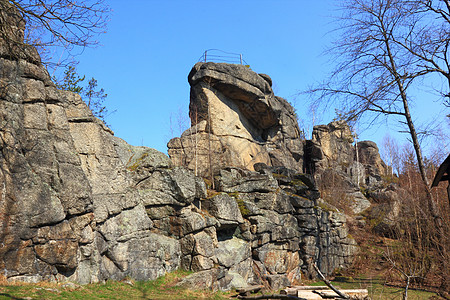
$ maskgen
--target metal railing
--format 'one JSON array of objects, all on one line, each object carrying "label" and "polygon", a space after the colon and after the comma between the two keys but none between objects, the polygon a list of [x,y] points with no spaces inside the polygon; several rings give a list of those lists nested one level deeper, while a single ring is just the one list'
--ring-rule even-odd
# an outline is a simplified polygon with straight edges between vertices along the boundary
[{"label": "metal railing", "polygon": [[207,49],[209,50],[205,50],[201,57],[199,58],[198,62],[209,62],[207,61],[216,62],[220,62],[236,64],[247,65],[249,64],[243,59],[243,55],[239,53],[236,53],[228,52],[218,49]]}]

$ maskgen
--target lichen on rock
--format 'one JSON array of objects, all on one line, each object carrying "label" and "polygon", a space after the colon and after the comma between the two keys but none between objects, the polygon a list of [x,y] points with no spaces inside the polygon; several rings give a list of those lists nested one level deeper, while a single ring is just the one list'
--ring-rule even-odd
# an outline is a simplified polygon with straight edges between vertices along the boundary
[{"label": "lichen on rock", "polygon": [[[139,280],[149,280],[181,268],[197,271],[183,281],[183,285],[225,290],[250,284],[265,284],[277,289],[315,275],[311,262],[315,260],[325,275],[349,265],[358,246],[348,234],[345,215],[333,206],[323,201],[319,188],[327,176],[339,179],[347,194],[365,198],[355,181],[361,173],[369,194],[378,200],[393,193],[372,189],[387,169],[379,157],[377,146],[369,142],[360,142],[358,153],[361,160],[355,163],[351,132],[345,123],[336,123],[315,127],[312,141],[302,141],[294,110],[287,101],[274,95],[269,75],[255,73],[244,66],[212,63],[197,63],[187,77],[191,86],[190,118],[193,126],[168,144],[170,158],[154,149],[132,146],[119,138],[99,120],[95,118],[79,95],[57,89],[34,51],[31,58],[7,55],[0,42],[0,241],[0,273],[9,280],[37,281],[46,280],[86,283],[129,277]],[[367,208],[360,204],[358,211]]]}]

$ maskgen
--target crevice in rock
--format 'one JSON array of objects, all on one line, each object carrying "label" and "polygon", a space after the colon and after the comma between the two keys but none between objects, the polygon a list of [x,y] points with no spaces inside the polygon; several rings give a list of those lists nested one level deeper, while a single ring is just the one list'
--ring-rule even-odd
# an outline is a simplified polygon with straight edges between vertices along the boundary
[{"label": "crevice in rock", "polygon": [[77,268],[70,268],[64,265],[55,265],[55,266],[58,271],[58,273],[68,278],[68,277],[72,276],[75,272]]},{"label": "crevice in rock", "polygon": [[31,226],[28,228],[33,229],[39,229],[44,227],[55,226],[60,224],[67,220],[67,216],[66,214],[66,218],[62,220],[57,222],[53,222],[43,223],[36,226]]},{"label": "crevice in rock", "polygon": [[135,187],[138,187],[140,184],[141,183],[150,178],[151,178],[151,175],[147,176],[145,176],[145,177],[139,180],[135,183]]},{"label": "crevice in rock", "polygon": [[25,98],[22,102],[22,104],[26,104],[29,105],[34,104],[38,104],[40,103],[45,104],[45,99],[37,99],[25,100]]},{"label": "crevice in rock", "polygon": [[64,103],[59,100],[55,99],[46,99],[45,102],[45,104],[55,105],[59,105],[59,106],[63,104]]},{"label": "crevice in rock", "polygon": [[251,139],[244,137],[236,135],[228,134],[229,135],[214,134],[215,136],[220,137],[231,137],[238,138],[243,140],[247,140],[247,141],[263,146],[266,144],[264,142],[253,139]]},{"label": "crevice in rock", "polygon": [[68,121],[70,123],[96,123],[95,118],[96,117],[78,117],[76,118],[69,118]]}]

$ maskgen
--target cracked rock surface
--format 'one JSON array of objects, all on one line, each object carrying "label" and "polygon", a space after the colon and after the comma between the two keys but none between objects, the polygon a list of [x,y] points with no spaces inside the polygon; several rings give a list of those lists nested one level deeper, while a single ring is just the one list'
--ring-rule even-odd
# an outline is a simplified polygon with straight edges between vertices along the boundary
[{"label": "cracked rock surface", "polygon": [[[131,146],[119,138],[99,120],[95,118],[79,95],[57,89],[43,66],[35,49],[14,49],[11,53],[0,39],[0,273],[9,280],[35,282],[43,280],[85,283],[129,277],[139,280],[153,279],[180,268],[196,271],[179,285],[226,290],[251,284],[262,284],[275,289],[299,282],[303,276],[316,276],[310,261],[315,260],[325,275],[349,265],[357,249],[354,240],[348,236],[345,215],[323,203],[315,181],[327,176],[325,170],[331,168],[342,177],[342,185],[357,194],[351,174],[356,167],[362,169],[368,181],[379,181],[383,165],[375,145],[368,142],[360,143],[359,164],[354,164],[354,154],[344,125],[336,124],[315,128],[315,139],[305,142],[301,138],[294,110],[287,101],[274,95],[269,75],[255,73],[244,66],[212,63],[199,63],[194,66],[188,77],[191,88],[190,116],[193,126],[180,137],[169,141],[169,157],[153,149]],[[373,197],[386,198],[394,191],[372,192]],[[11,14],[12,24],[21,24]]]},{"label": "cracked rock surface", "polygon": [[[284,166],[302,172],[303,168],[303,142],[300,138],[300,130],[297,123],[296,115],[293,108],[285,99],[275,96],[271,87],[272,81],[268,75],[255,73],[250,69],[242,65],[238,65],[208,62],[209,63],[197,63],[192,69],[188,77],[188,81],[191,86],[189,112],[192,125],[180,138],[175,138],[168,142],[169,155],[176,165],[185,166],[202,176],[207,176],[212,168],[213,173],[226,166],[235,166],[252,170],[255,163],[264,163],[270,166]],[[211,167],[208,163],[209,159],[215,162]]]}]

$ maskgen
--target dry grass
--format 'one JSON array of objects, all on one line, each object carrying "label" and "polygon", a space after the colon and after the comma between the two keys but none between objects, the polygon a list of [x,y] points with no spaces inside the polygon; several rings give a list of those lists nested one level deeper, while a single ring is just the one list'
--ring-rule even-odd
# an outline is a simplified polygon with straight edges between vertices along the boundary
[{"label": "dry grass", "polygon": [[98,283],[81,286],[77,285],[65,285],[61,283],[42,282],[35,284],[12,282],[8,282],[4,277],[0,278],[0,299],[81,299],[85,300],[90,299],[151,299],[158,300],[169,299],[173,300],[182,299],[215,299],[213,300],[227,299],[222,292],[215,293],[207,290],[188,290],[175,286],[180,279],[188,274],[186,271],[177,271],[152,281],[141,282],[127,279],[120,281],[108,281],[105,283]]}]

